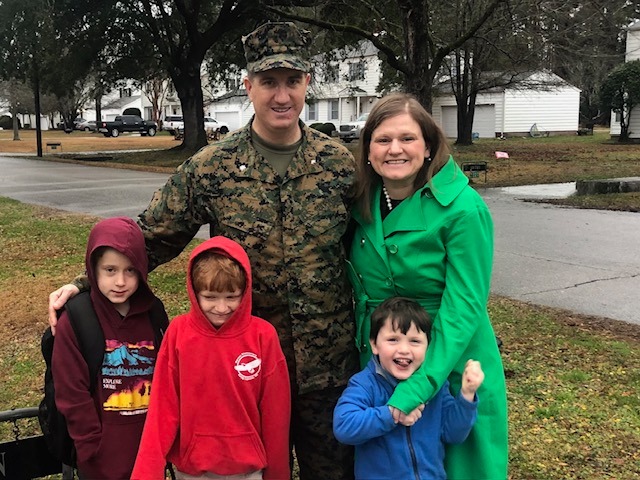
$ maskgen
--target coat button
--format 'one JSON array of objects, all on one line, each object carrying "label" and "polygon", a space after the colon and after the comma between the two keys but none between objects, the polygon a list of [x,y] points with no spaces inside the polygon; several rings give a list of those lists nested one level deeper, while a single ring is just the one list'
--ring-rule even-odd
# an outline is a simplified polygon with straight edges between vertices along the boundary
[{"label": "coat button", "polygon": [[393,286],[393,282],[391,278],[387,278],[385,282],[386,286]]},{"label": "coat button", "polygon": [[387,248],[390,254],[396,254],[398,252],[398,248],[397,245],[393,244],[395,245],[389,245]]}]

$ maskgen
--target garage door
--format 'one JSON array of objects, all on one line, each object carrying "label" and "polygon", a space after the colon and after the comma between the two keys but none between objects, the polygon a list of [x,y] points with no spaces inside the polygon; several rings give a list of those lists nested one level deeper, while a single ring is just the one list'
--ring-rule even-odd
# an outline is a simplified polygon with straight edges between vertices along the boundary
[{"label": "garage door", "polygon": [[[475,109],[473,127],[472,131],[478,133],[481,138],[495,138],[495,105],[476,105]],[[447,137],[453,138],[457,138],[457,107],[453,106],[442,106],[442,127]]]},{"label": "garage door", "polygon": [[231,131],[235,130],[239,128],[244,125],[240,124],[241,117],[239,111],[234,111],[232,112],[214,112],[214,118],[219,121],[224,122],[228,124]]}]

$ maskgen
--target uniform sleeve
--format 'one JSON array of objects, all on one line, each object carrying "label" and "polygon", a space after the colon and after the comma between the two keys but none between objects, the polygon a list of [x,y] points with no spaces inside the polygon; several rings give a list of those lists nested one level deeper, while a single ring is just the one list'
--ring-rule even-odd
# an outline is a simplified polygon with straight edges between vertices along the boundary
[{"label": "uniform sleeve", "polygon": [[199,155],[206,155],[202,150],[176,169],[175,173],[171,175],[163,187],[155,192],[149,205],[138,217],[138,223],[144,234],[150,271],[174,258],[181,253],[198,231],[201,226],[209,220],[203,220],[201,215],[202,211],[197,205],[200,188],[206,187],[197,180],[196,166]]},{"label": "uniform sleeve", "polygon": [[277,335],[274,328],[269,350],[271,356],[278,360],[272,363],[273,367],[264,379],[263,391],[260,401],[260,407],[262,439],[266,454],[267,466],[263,473],[264,480],[273,480],[286,479],[290,478],[289,455],[289,437],[291,410],[290,389],[291,389],[286,361],[281,349]]},{"label": "uniform sleeve", "polygon": [[55,401],[58,409],[65,418],[70,436],[74,441],[79,463],[85,463],[89,460],[98,452],[102,435],[102,428],[99,414],[90,390],[89,370],[80,350],[76,337],[65,311],[59,319],[57,332],[55,338],[52,359],[52,371],[55,382]]},{"label": "uniform sleeve", "polygon": [[472,429],[477,417],[477,410],[478,400],[476,395],[474,402],[467,401],[460,392],[455,398],[450,394],[448,381],[441,390],[443,397],[442,424],[442,440],[446,443],[455,444],[464,442]]},{"label": "uniform sleeve", "polygon": [[486,309],[489,295],[493,253],[493,223],[487,206],[482,202],[473,207],[451,225],[446,232],[445,246],[447,255],[445,287],[438,312],[433,321],[433,334],[424,363],[411,377],[398,385],[388,403],[406,413],[410,412],[422,403],[426,402],[440,390],[451,373],[457,366],[462,368],[467,359],[462,357],[481,322],[485,322],[487,317]]},{"label": "uniform sleeve", "polygon": [[177,356],[175,346],[175,319],[169,325],[157,357],[152,383],[151,397],[140,445],[131,478],[133,480],[156,480],[164,478],[164,470],[169,452],[176,438],[179,425],[179,390]]},{"label": "uniform sleeve", "polygon": [[394,422],[390,411],[387,405],[375,405],[372,394],[364,383],[359,381],[359,376],[357,375],[350,379],[347,387],[341,396],[334,410],[333,427],[335,437],[341,443],[349,445],[358,445],[380,436],[387,434],[397,426]]}]

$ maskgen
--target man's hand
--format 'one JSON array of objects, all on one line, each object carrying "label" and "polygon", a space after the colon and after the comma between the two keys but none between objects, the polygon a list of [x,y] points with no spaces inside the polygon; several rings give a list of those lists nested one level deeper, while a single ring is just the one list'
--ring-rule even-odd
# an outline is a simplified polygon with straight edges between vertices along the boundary
[{"label": "man's hand", "polygon": [[49,313],[49,322],[53,334],[55,335],[55,331],[57,324],[57,315],[56,311],[62,308],[68,300],[79,293],[79,288],[72,284],[68,284],[61,287],[57,290],[51,293],[49,297],[49,305],[48,309]]},{"label": "man's hand", "polygon": [[470,359],[466,363],[462,377],[461,392],[464,398],[469,402],[473,402],[475,397],[476,392],[483,382],[485,376],[481,366],[480,362]]},{"label": "man's hand", "polygon": [[396,424],[400,423],[405,426],[411,426],[415,424],[422,416],[422,412],[426,405],[422,404],[408,414],[406,414],[400,410],[394,407],[389,406],[390,411]]}]

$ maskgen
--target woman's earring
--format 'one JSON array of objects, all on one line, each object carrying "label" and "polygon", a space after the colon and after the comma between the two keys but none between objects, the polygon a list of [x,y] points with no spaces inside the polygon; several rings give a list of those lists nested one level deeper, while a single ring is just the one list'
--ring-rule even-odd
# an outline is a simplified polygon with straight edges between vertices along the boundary
[{"label": "woman's earring", "polygon": [[367,165],[371,165],[371,162],[369,161],[367,161]]},{"label": "woman's earring", "polygon": [[424,161],[427,163],[431,162],[431,160],[432,160],[430,156],[428,157],[426,157]]}]

